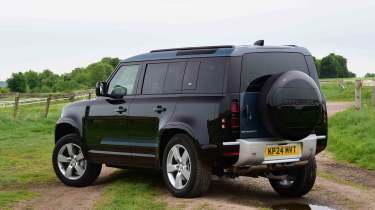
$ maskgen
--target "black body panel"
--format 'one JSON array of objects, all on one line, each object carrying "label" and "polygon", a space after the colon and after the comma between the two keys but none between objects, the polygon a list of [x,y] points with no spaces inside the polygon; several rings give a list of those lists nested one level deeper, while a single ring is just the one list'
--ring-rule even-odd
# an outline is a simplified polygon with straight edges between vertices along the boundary
[{"label": "black body panel", "polygon": [[[224,147],[222,142],[232,142],[240,138],[265,138],[273,136],[263,127],[257,105],[261,88],[268,75],[257,72],[245,76],[247,67],[253,71],[267,69],[267,62],[261,68],[245,66],[253,64],[245,59],[258,51],[262,58],[266,61],[262,56],[269,51],[275,56],[280,51],[294,56],[299,59],[297,66],[301,66],[301,70],[309,75],[319,86],[315,66],[312,62],[312,58],[304,49],[294,52],[292,48],[281,49],[273,48],[268,48],[251,49],[255,52],[239,55],[239,51],[225,48],[207,56],[175,55],[175,59],[141,60],[134,62],[124,62],[119,64],[106,83],[110,84],[123,66],[139,65],[139,72],[134,77],[132,91],[120,99],[113,99],[110,95],[98,97],[92,100],[69,104],[65,107],[56,127],[56,140],[65,133],[72,132],[79,133],[83,141],[84,152],[90,161],[96,162],[118,167],[139,167],[156,168],[160,167],[160,161],[163,148],[170,137],[177,133],[184,132],[192,137],[201,158],[229,165],[236,161],[237,157],[232,155],[238,151],[238,147]],[[325,103],[323,98],[323,113],[313,133],[327,136],[327,119]],[[318,140],[317,153],[325,148],[327,139]],[[222,56],[230,50],[235,52],[237,56]],[[237,129],[232,118],[238,115],[239,124]],[[233,107],[238,103],[239,113],[234,113]],[[295,66],[292,62],[284,65],[289,68]],[[174,52],[167,50],[168,56]],[[222,53],[215,58],[215,53]],[[256,61],[260,60],[251,58]]]}]

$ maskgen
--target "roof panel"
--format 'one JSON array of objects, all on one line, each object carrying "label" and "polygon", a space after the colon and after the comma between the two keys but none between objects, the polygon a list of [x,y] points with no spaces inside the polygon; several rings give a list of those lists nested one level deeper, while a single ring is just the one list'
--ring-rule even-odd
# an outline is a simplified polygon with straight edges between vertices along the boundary
[{"label": "roof panel", "polygon": [[222,48],[218,48],[214,53],[206,54],[176,54],[182,51],[177,49],[170,49],[162,51],[158,50],[138,55],[128,58],[121,62],[132,62],[152,60],[163,60],[184,58],[188,58],[211,57],[220,57],[237,56],[241,56],[248,53],[261,52],[297,52],[301,53],[305,55],[310,55],[310,52],[306,49],[302,47],[288,46],[260,46],[247,45],[243,46],[236,46],[233,48],[224,47]]}]

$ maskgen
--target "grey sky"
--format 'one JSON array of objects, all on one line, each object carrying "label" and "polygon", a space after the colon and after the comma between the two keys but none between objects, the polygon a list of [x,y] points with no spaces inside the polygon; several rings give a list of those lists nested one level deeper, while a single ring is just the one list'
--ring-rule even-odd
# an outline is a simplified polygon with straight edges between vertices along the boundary
[{"label": "grey sky", "polygon": [[362,77],[366,72],[375,72],[375,1],[347,1],[343,0],[325,1],[278,0],[258,1],[211,1],[187,0],[146,1],[142,0],[130,1],[118,1],[112,0],[100,1],[92,0],[86,1],[70,0],[58,1],[44,0],[6,1],[0,0],[0,80],[4,80],[10,76],[12,72],[25,71],[31,69],[39,71],[48,68],[58,73],[70,72],[74,67],[84,66],[106,56],[123,58],[157,48],[163,48],[202,45],[233,44],[251,44],[258,39],[265,39],[266,44],[273,45],[294,44],[307,47],[318,58],[333,52],[347,57],[349,69]]}]

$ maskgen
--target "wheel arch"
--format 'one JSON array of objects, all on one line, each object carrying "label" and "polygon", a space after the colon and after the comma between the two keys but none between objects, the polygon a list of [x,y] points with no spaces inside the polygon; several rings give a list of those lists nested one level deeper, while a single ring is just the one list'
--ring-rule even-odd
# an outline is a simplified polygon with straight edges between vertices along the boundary
[{"label": "wheel arch", "polygon": [[80,135],[81,137],[81,134],[78,128],[70,122],[61,122],[57,124],[56,123],[55,132],[55,143],[62,137],[68,134],[74,133]]},{"label": "wheel arch", "polygon": [[185,128],[181,126],[177,126],[173,127],[169,127],[165,128],[160,131],[159,146],[159,166],[163,165],[162,164],[162,162],[164,150],[170,139],[175,135],[180,133],[185,134],[186,134],[192,138],[196,147],[197,151],[198,150],[200,149],[198,140],[196,139],[194,135],[190,130]]}]

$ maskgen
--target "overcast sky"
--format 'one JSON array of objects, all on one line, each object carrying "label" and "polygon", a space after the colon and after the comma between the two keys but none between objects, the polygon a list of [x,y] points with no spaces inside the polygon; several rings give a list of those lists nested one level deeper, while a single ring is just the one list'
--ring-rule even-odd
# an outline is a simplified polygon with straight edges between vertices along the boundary
[{"label": "overcast sky", "polygon": [[362,76],[367,72],[375,72],[375,1],[362,1],[326,0],[304,1],[300,0],[236,1],[171,0],[157,1],[132,0],[134,1],[96,0],[81,1],[76,0],[52,1],[48,0],[0,0],[0,80],[4,80],[10,76],[12,72],[31,70],[41,71],[48,68],[58,73],[68,72],[77,67],[83,67],[106,56],[124,58],[158,48],[162,48],[205,45],[234,44],[238,45],[251,44],[258,39],[265,39],[266,45],[275,45],[294,44],[307,47],[315,57],[321,57],[333,52],[345,56],[348,60],[349,70]]}]

